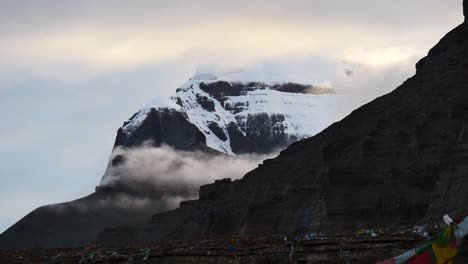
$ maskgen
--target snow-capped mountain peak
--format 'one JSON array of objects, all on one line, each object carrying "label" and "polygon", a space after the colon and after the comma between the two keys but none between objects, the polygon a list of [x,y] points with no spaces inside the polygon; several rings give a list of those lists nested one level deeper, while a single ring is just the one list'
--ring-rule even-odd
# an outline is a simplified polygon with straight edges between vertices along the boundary
[{"label": "snow-capped mountain peak", "polygon": [[122,128],[126,137],[130,138],[142,125],[152,111],[172,113],[177,112],[183,115],[186,120],[197,128],[205,137],[204,145],[221,152],[231,155],[247,152],[269,152],[283,148],[294,142],[314,135],[329,125],[335,114],[336,103],[334,94],[312,85],[306,85],[286,82],[282,83],[245,82],[228,81],[213,74],[203,73],[195,76],[179,87],[174,95],[170,97],[157,97],[136,113]]}]

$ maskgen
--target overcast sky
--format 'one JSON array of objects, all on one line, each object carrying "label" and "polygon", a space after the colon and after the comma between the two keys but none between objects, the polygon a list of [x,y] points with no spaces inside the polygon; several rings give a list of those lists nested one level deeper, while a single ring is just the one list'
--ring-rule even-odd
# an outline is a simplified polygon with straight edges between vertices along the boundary
[{"label": "overcast sky", "polygon": [[[395,0],[391,1],[369,0],[242,0],[234,1],[206,0],[188,1],[184,0],[144,1],[0,0],[0,196],[0,233],[39,205],[68,201],[92,192],[103,174],[119,126],[154,96],[170,94],[197,71],[208,71],[220,73],[236,70],[248,70],[284,76],[285,80],[312,83],[330,82],[337,92],[338,106],[336,120],[341,118],[355,108],[393,89],[414,73],[414,65],[443,35],[463,21],[461,0]],[[345,71],[353,71],[352,77],[345,75]]]}]

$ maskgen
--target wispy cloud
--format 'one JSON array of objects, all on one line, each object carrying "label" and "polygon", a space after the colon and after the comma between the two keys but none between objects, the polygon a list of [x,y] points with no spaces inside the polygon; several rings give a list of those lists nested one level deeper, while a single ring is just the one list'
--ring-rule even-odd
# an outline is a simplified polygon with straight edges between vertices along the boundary
[{"label": "wispy cloud", "polygon": [[[223,63],[250,63],[266,58],[302,54],[316,54],[376,66],[397,62],[415,55],[421,55],[444,31],[462,20],[460,0],[441,1],[393,1],[384,3],[366,0],[349,2],[336,0],[323,2],[298,0],[292,1],[239,1],[233,2],[203,0],[196,3],[173,1],[85,1],[79,2],[49,1],[13,1],[5,3],[0,12],[0,58],[5,62],[27,66],[36,65],[38,70],[45,65],[57,65],[59,69],[66,65],[81,65],[99,70],[120,69],[189,58],[200,61],[220,57],[224,59]],[[429,15],[433,22],[430,27],[425,26]]]}]

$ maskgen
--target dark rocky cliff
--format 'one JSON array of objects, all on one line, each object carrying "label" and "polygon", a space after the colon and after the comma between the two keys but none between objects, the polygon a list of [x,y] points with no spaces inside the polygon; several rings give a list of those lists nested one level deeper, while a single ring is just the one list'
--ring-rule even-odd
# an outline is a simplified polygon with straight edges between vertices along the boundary
[{"label": "dark rocky cliff", "polygon": [[334,124],[314,137],[295,143],[274,159],[265,161],[259,168],[247,174],[243,179],[232,182],[222,181],[200,188],[200,199],[184,203],[176,210],[152,216],[151,224],[122,228],[108,229],[100,235],[100,241],[111,243],[235,235],[284,234],[318,231],[333,232],[376,227],[414,224],[438,219],[444,214],[456,215],[468,209],[468,113],[468,26],[465,22],[446,35],[416,66],[416,74],[391,93],[381,97],[356,110],[341,121]]},{"label": "dark rocky cliff", "polygon": [[156,147],[166,144],[180,150],[191,150],[196,146],[200,144],[206,144],[205,136],[199,130],[196,126],[189,122],[186,116],[181,112],[168,109],[151,109],[145,119],[138,128],[130,134],[125,133],[121,127],[118,131],[115,142],[115,146],[128,147],[133,147],[140,146],[149,140]]}]

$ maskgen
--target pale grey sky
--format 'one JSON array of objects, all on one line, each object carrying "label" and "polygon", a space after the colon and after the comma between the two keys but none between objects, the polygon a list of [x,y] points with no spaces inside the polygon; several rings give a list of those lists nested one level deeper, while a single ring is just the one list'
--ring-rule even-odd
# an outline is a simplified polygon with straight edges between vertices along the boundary
[{"label": "pale grey sky", "polygon": [[[354,108],[394,88],[414,73],[414,63],[447,32],[462,22],[462,0],[401,0],[387,1],[365,0],[256,0],[142,1],[0,0],[0,139],[0,233],[39,205],[71,200],[93,191],[104,171],[113,143],[117,128],[140,107],[156,95],[169,95],[198,69],[210,68],[220,72],[236,69],[260,68],[268,72],[283,73],[292,80],[304,82],[331,82],[337,91],[340,118]],[[342,73],[351,68],[355,73],[351,79]]]}]

